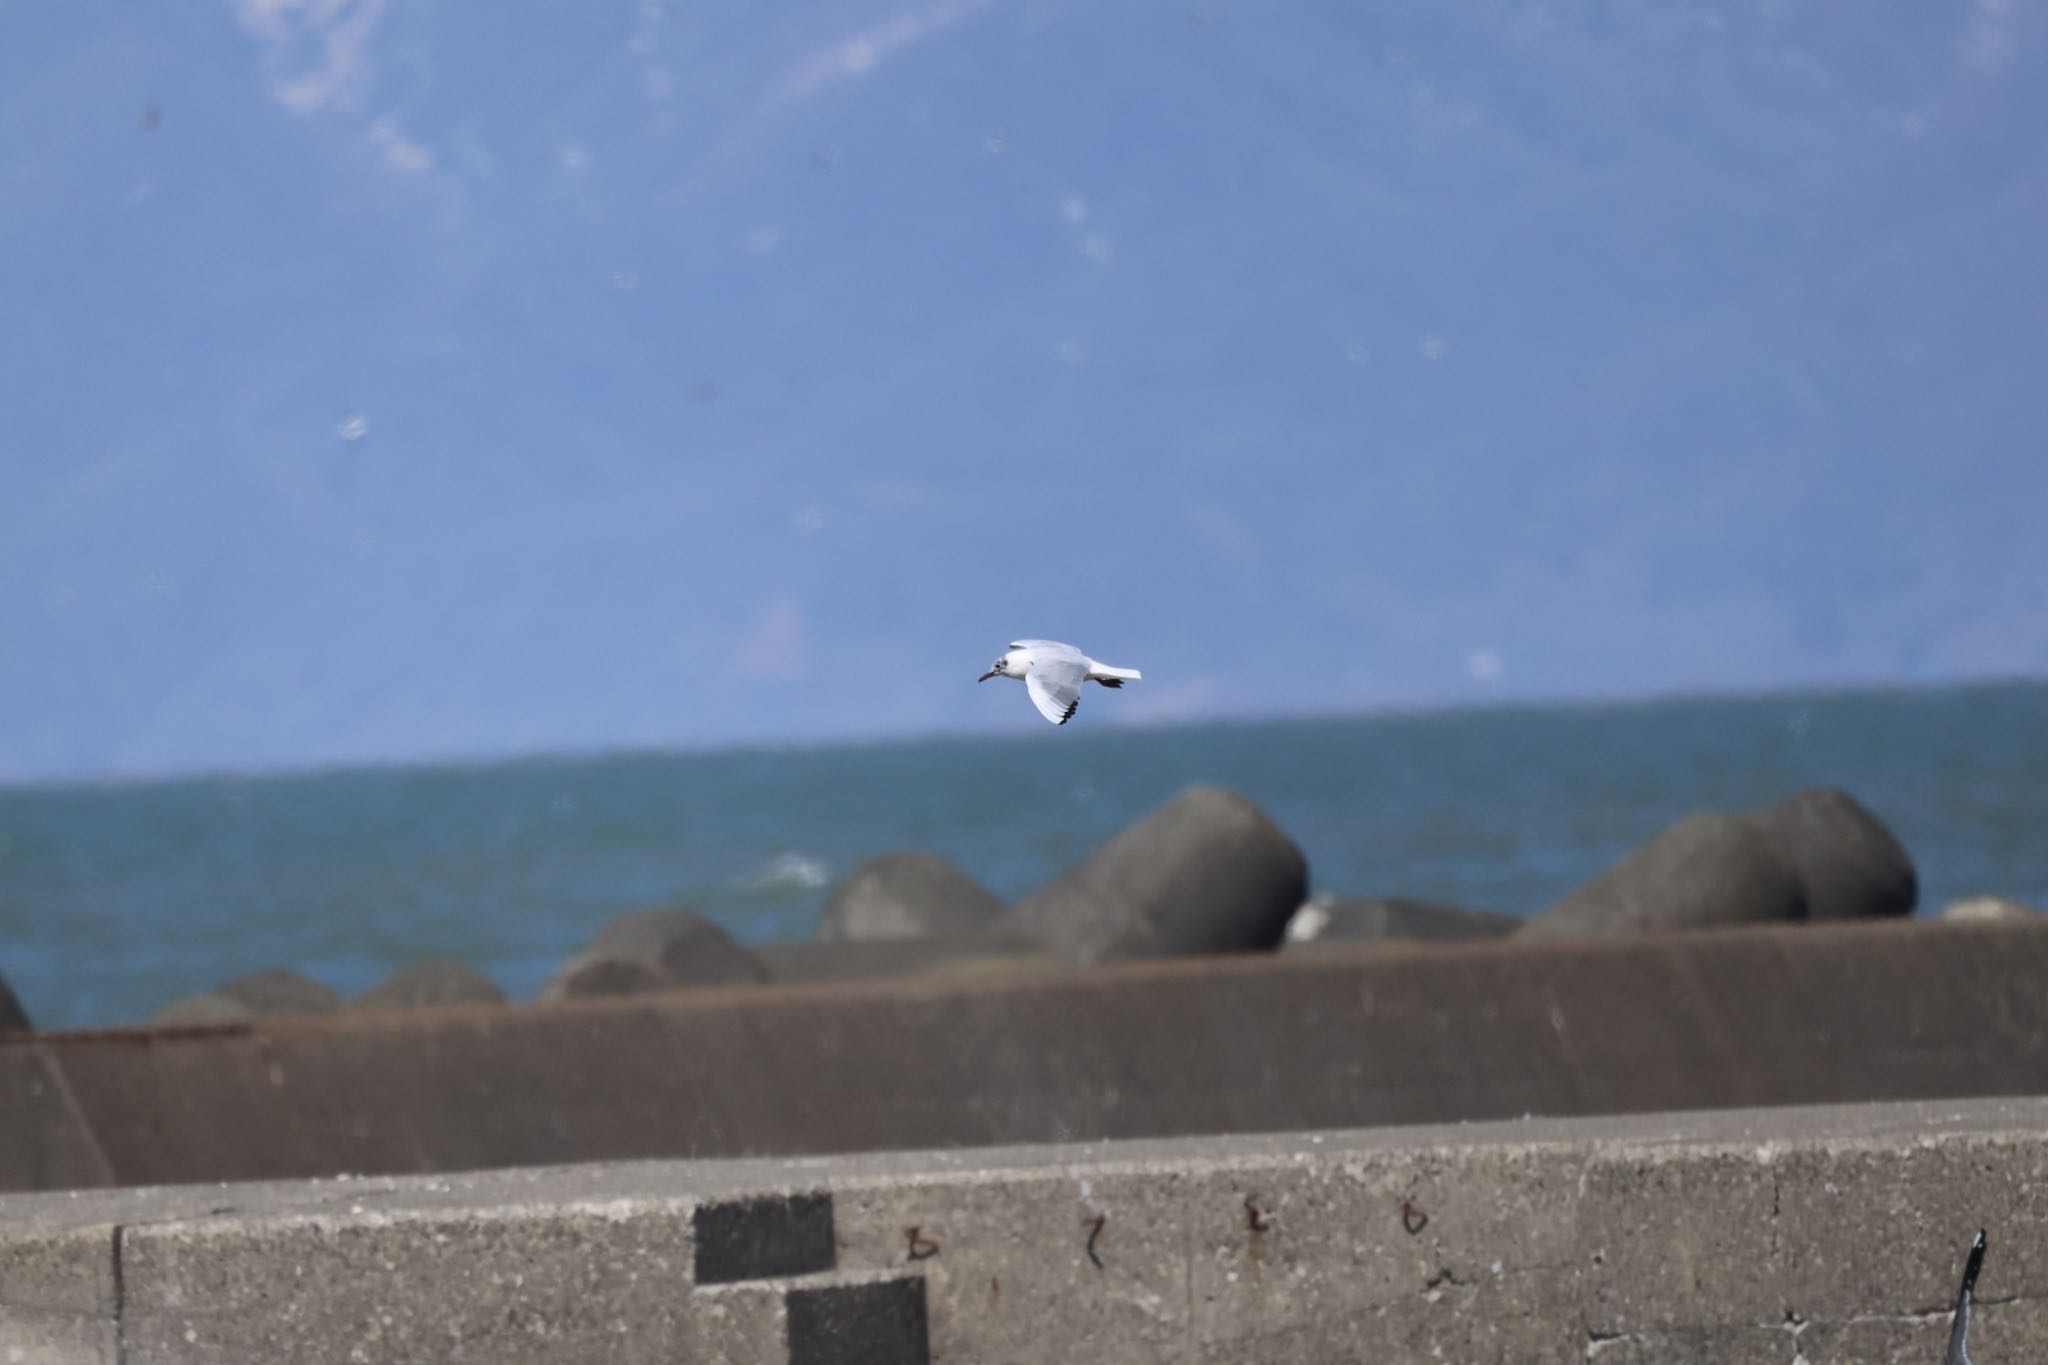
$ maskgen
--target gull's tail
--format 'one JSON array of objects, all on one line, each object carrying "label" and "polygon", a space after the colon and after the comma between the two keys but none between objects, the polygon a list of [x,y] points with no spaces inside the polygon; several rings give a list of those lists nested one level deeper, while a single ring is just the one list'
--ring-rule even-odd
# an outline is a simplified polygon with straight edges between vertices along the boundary
[{"label": "gull's tail", "polygon": [[1142,673],[1138,670],[1113,667],[1090,659],[1089,676],[1102,685],[1111,688],[1119,688],[1127,681],[1137,681],[1142,679]]}]

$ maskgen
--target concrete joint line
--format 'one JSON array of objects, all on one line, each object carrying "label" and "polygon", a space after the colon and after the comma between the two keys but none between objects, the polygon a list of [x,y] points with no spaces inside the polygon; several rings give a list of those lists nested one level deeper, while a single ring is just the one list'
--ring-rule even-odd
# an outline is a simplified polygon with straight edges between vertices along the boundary
[{"label": "concrete joint line", "polygon": [[124,1317],[125,1296],[124,1279],[124,1241],[126,1229],[125,1224],[117,1223],[112,1226],[110,1242],[111,1308],[115,1356],[115,1365],[126,1365],[127,1357],[126,1327]]}]

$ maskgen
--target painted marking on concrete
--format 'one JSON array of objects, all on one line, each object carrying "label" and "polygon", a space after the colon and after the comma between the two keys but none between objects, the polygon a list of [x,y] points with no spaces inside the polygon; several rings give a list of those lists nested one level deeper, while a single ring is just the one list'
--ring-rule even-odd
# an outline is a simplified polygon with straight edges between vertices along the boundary
[{"label": "painted marking on concrete", "polygon": [[788,1365],[930,1365],[925,1282],[920,1274],[853,1284],[792,1287],[787,1295]]},{"label": "painted marking on concrete", "polygon": [[703,1285],[811,1274],[834,1269],[837,1262],[833,1201],[828,1192],[808,1192],[703,1203],[695,1210],[695,1283]]}]

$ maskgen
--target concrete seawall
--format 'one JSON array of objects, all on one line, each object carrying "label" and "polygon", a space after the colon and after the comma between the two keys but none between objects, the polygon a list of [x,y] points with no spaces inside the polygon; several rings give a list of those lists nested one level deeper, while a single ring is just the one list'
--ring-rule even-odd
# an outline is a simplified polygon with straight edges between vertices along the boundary
[{"label": "concrete seawall", "polygon": [[1971,1350],[1983,1365],[2016,1365],[2048,1350],[2048,1100],[1984,1100],[1578,1119],[778,1160],[624,1163],[466,1175],[97,1191],[0,1197],[0,1360],[56,1365],[170,1365],[174,1362],[726,1362],[732,1365],[1107,1362],[1663,1362],[1772,1365],[1939,1361],[1963,1253],[1975,1228],[1991,1230]]},{"label": "concrete seawall", "polygon": [[1657,938],[1381,948],[1360,954],[1198,959],[1046,975],[732,988],[527,1008],[465,1006],[168,1029],[0,1037],[0,1190],[449,1171],[581,1161],[814,1154],[1732,1107],[2048,1093],[2048,925],[1885,923],[1704,932]]}]

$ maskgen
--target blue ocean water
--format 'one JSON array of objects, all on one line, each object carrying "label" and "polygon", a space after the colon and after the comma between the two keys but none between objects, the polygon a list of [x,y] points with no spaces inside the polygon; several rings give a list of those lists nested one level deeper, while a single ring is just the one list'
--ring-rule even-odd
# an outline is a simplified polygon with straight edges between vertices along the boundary
[{"label": "blue ocean water", "polygon": [[522,998],[607,918],[625,909],[682,903],[705,910],[746,941],[809,936],[829,881],[880,851],[911,847],[939,852],[1007,898],[1029,890],[1189,783],[1218,782],[1253,796],[1308,853],[1315,890],[1406,895],[1516,911],[1537,910],[1688,810],[1762,805],[1805,785],[1841,785],[1876,810],[1902,838],[1921,871],[1923,908],[1984,891],[2048,904],[2048,683],[2017,683],[1920,691],[1827,693],[1572,707],[1529,707],[1140,729],[1025,727],[1017,736],[936,739],[871,746],[554,758],[485,764],[0,789],[0,968],[42,1028],[141,1020],[169,999],[259,966],[292,966],[351,994],[411,960],[448,956],[481,968]]}]

